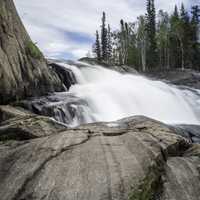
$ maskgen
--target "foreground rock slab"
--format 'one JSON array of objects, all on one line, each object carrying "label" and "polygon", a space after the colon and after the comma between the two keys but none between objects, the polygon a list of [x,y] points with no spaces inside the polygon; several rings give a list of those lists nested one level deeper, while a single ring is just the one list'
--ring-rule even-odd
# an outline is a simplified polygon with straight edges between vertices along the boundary
[{"label": "foreground rock slab", "polygon": [[[157,121],[141,116],[138,116],[111,123],[98,123],[83,125],[74,129],[58,129],[49,135],[39,134],[41,136],[34,139],[20,141],[10,140],[0,142],[0,192],[1,200],[67,200],[134,200],[148,200],[152,199],[169,200],[199,200],[200,182],[199,166],[200,162],[199,151],[200,153],[199,145],[193,145],[186,139],[178,135],[168,126]],[[3,122],[3,126],[12,119]],[[40,128],[37,132],[44,132]],[[55,122],[55,127],[60,125]],[[24,124],[28,123],[24,120]]]}]

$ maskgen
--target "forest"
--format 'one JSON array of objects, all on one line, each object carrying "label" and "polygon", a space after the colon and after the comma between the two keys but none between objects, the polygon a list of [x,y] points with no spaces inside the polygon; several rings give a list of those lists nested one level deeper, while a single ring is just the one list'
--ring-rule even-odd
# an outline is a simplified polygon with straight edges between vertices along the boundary
[{"label": "forest", "polygon": [[96,39],[93,45],[92,50],[95,57],[99,62],[114,65],[127,65],[132,66],[141,72],[157,70],[167,70],[180,68],[181,70],[188,69],[200,70],[200,9],[200,5],[193,5],[188,11],[182,3],[180,9],[176,4],[173,12],[169,13],[163,10],[156,11],[154,0],[147,0],[146,7],[146,14],[139,16],[135,22],[125,22],[122,18],[119,24],[120,24],[119,30],[112,30],[111,25],[106,23],[106,13],[103,11],[102,21],[100,26],[100,30],[96,30]]}]

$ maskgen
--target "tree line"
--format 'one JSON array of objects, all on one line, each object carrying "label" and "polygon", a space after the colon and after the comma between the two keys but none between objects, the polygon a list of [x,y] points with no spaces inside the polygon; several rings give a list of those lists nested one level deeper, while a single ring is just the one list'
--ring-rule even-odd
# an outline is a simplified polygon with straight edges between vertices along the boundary
[{"label": "tree line", "polygon": [[161,69],[182,68],[182,69],[191,68],[196,70],[200,70],[200,27],[199,29],[200,21],[200,6],[196,5],[192,6],[190,11],[186,10],[183,3],[179,9],[176,5],[172,14],[161,10],[156,14],[154,0],[147,0],[146,9],[146,14],[138,17],[137,21],[129,23],[122,20],[120,22],[120,29],[112,31],[110,25],[106,23],[106,13],[103,12],[101,27],[100,31],[96,30],[96,40],[93,46],[93,53],[98,61],[114,65],[128,65],[133,66],[140,71],[145,71]]}]

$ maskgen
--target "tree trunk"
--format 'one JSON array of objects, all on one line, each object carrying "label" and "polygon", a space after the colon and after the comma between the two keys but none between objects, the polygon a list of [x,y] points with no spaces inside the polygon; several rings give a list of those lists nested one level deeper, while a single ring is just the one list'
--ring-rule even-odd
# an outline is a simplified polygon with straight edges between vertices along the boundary
[{"label": "tree trunk", "polygon": [[145,42],[142,42],[141,52],[142,64],[142,71],[145,72],[146,70],[146,47]]},{"label": "tree trunk", "polygon": [[185,68],[184,55],[184,49],[182,40],[180,40],[181,54],[181,69],[184,70]]}]

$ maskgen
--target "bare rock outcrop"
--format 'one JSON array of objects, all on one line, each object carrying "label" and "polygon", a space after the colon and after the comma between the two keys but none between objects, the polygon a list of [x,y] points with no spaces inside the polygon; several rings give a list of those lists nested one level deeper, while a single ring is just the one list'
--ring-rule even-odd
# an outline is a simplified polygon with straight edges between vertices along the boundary
[{"label": "bare rock outcrop", "polygon": [[61,91],[63,89],[61,81],[54,71],[48,68],[46,61],[40,51],[37,47],[31,40],[24,27],[17,13],[16,9],[14,5],[13,0],[1,0],[0,3],[0,84],[0,104],[8,103],[10,101],[21,99],[25,97],[32,96],[43,95],[49,92],[57,91]]},{"label": "bare rock outcrop", "polygon": [[[43,133],[49,125],[49,122],[43,124],[44,119],[40,118],[43,128],[37,128],[38,137],[24,140],[17,140],[14,138],[9,138],[0,142],[0,192],[1,200],[64,200],[68,199],[73,200],[153,200],[183,200],[198,200],[200,188],[200,172],[199,170],[200,158],[199,154],[200,150],[199,145],[193,145],[186,139],[176,134],[173,129],[166,125],[157,121],[141,116],[137,116],[110,123],[96,123],[83,125],[73,129],[63,127],[57,128],[62,125],[54,123],[55,130],[47,135]],[[18,123],[16,119],[21,117],[24,118],[20,113],[24,111],[18,111],[19,115],[12,116],[5,121],[1,122],[3,127]],[[34,133],[35,125],[29,126],[29,123],[25,119],[20,126],[27,127],[26,132]],[[8,112],[8,108],[4,109],[2,107],[3,112]],[[34,117],[27,114],[26,118]]]}]

